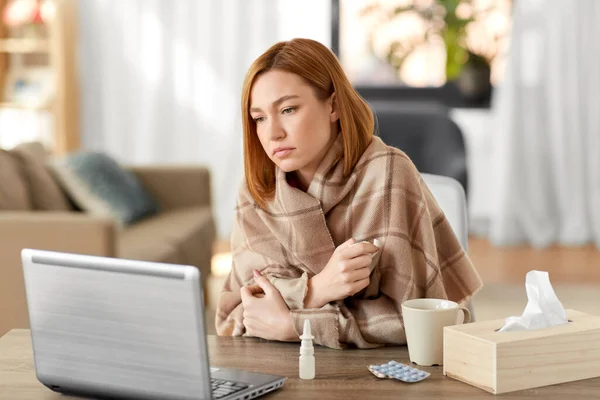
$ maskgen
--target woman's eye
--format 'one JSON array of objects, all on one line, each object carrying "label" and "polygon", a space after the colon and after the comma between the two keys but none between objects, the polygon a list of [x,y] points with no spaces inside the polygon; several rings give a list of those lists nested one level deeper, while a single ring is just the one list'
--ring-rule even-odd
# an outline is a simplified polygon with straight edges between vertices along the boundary
[{"label": "woman's eye", "polygon": [[282,114],[289,114],[293,112],[297,108],[293,107],[290,107],[286,108],[282,110]]},{"label": "woman's eye", "polygon": [[254,118],[254,121],[257,123],[264,121],[265,117],[258,117]]}]

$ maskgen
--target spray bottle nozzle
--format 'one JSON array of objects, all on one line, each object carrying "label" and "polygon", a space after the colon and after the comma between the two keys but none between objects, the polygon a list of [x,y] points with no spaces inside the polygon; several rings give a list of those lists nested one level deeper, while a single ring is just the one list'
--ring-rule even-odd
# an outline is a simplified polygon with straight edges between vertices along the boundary
[{"label": "spray bottle nozzle", "polygon": [[310,320],[306,319],[304,322],[303,331],[302,336],[300,336],[300,339],[305,340],[310,340],[314,339],[314,337],[311,333],[311,329]]}]

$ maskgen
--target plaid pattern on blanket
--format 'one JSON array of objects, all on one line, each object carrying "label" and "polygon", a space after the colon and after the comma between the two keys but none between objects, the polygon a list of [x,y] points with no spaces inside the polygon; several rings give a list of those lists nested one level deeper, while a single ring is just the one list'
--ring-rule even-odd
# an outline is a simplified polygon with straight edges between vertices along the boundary
[{"label": "plaid pattern on blanket", "polygon": [[[447,220],[412,162],[402,151],[384,144],[379,137],[374,138],[349,176],[343,177],[342,138],[340,134],[320,165],[308,189],[304,192],[289,185],[283,171],[277,170],[275,197],[264,210],[257,206],[244,183],[241,187],[237,201],[236,222],[232,236],[233,266],[221,292],[217,308],[216,324],[218,335],[241,335],[245,333],[240,287],[254,282],[252,271],[257,268],[278,288],[291,311],[296,332],[301,334],[305,318],[309,318],[316,343],[333,348],[355,347],[372,348],[388,344],[406,344],[400,303],[411,298],[444,298],[459,302],[467,300],[481,288],[482,283],[470,260],[455,237]],[[319,309],[305,309],[303,305],[308,279],[323,270],[337,246],[352,237],[358,241],[378,239],[381,243],[380,257],[370,277],[370,285],[358,294],[344,300],[330,303]]]}]

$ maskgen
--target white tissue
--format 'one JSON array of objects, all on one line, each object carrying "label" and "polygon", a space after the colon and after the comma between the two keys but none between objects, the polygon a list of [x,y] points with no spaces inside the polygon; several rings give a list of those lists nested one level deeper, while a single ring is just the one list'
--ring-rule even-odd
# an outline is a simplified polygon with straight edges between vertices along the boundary
[{"label": "white tissue", "polygon": [[523,314],[521,317],[510,317],[506,319],[505,324],[499,331],[501,332],[537,329],[564,324],[568,322],[565,310],[556,295],[550,282],[548,272],[531,270],[526,276],[526,290],[528,302]]}]

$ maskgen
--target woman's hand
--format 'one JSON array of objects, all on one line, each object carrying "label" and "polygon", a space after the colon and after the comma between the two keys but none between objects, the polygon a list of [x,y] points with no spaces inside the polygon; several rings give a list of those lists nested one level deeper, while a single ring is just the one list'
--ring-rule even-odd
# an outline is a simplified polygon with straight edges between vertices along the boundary
[{"label": "woman's hand", "polygon": [[244,310],[243,315],[243,323],[249,335],[269,340],[288,341],[297,341],[298,337],[293,327],[290,311],[278,290],[274,287],[268,279],[255,270],[254,275],[256,284],[241,288],[241,297]]},{"label": "woman's hand", "polygon": [[329,302],[337,300],[342,300],[357,293],[369,285],[370,281],[370,266],[373,256],[380,248],[368,242],[356,243],[355,239],[350,239],[337,247],[325,268],[318,274],[309,279],[308,286],[308,291],[305,301],[305,308],[320,308]]}]

